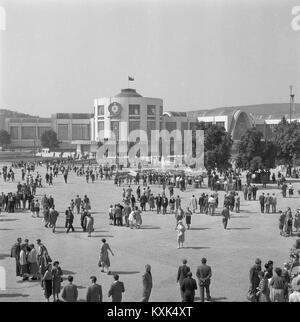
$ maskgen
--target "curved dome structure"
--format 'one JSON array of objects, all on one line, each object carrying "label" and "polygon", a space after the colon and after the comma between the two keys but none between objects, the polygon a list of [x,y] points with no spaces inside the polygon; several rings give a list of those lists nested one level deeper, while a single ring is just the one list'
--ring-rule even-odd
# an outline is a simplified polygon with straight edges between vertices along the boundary
[{"label": "curved dome structure", "polygon": [[252,127],[254,122],[250,115],[244,111],[240,110],[236,110],[233,115],[233,117],[230,125],[229,132],[231,133],[233,141],[234,140],[239,140],[246,131]]},{"label": "curved dome structure", "polygon": [[140,94],[135,91],[137,90],[130,88],[126,88],[128,89],[121,89],[121,93],[118,94],[114,97],[142,97],[142,95],[140,95]]}]

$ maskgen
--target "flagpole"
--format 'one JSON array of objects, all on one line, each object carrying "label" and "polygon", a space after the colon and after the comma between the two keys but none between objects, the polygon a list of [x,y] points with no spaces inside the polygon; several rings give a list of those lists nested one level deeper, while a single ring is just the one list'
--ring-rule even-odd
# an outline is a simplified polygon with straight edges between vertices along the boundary
[{"label": "flagpole", "polygon": [[294,86],[290,85],[290,124],[292,120],[292,108],[294,96],[293,91],[293,87]]}]

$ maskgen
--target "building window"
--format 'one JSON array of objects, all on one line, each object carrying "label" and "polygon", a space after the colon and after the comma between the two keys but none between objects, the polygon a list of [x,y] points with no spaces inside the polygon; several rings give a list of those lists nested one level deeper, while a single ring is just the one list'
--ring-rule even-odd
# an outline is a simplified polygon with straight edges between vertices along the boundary
[{"label": "building window", "polygon": [[49,127],[38,127],[38,138],[40,139],[42,135],[45,131],[51,130],[51,128]]},{"label": "building window", "polygon": [[155,105],[147,105],[147,115],[151,117],[151,116],[155,117],[156,113],[156,110]]},{"label": "building window", "polygon": [[10,133],[11,139],[18,139],[18,127],[16,126],[11,126],[10,129]]},{"label": "building window", "polygon": [[140,105],[129,105],[129,116],[140,116]]},{"label": "building window", "polygon": [[140,130],[140,121],[129,121],[129,133],[135,130]]},{"label": "building window", "polygon": [[214,124],[211,122],[205,122],[205,126],[208,127],[212,126]]},{"label": "building window", "polygon": [[89,140],[90,138],[90,128],[88,124],[73,124],[72,127],[72,139],[75,140]]},{"label": "building window", "polygon": [[22,139],[35,139],[36,137],[36,127],[32,126],[25,126],[27,127],[22,127],[21,130],[22,135]]},{"label": "building window", "polygon": [[216,126],[225,128],[225,122],[216,122]]},{"label": "building window", "polygon": [[68,124],[58,124],[58,140],[68,140]]},{"label": "building window", "polygon": [[176,122],[166,122],[165,125],[167,131],[171,132],[176,129]]},{"label": "building window", "polygon": [[197,130],[198,128],[198,123],[196,122],[191,122],[190,125],[190,130]]},{"label": "building window", "polygon": [[56,115],[56,119],[70,119],[70,115],[67,113],[57,113]]},{"label": "building window", "polygon": [[104,105],[98,105],[98,116],[104,116]]},{"label": "building window", "polygon": [[160,106],[160,116],[163,116],[163,106]]},{"label": "building window", "polygon": [[99,121],[98,124],[98,131],[97,135],[98,139],[101,139],[101,141],[104,137],[104,121]]},{"label": "building window", "polygon": [[119,138],[119,121],[111,121],[111,130],[114,134],[116,139],[118,140]]},{"label": "building window", "polygon": [[104,131],[104,121],[99,121],[98,124],[98,133],[100,131]]}]

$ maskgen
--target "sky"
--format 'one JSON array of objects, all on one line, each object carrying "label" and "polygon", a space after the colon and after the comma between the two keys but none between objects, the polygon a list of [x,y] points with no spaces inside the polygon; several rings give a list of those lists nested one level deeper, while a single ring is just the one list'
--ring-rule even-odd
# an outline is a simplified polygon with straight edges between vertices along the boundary
[{"label": "sky", "polygon": [[300,30],[293,30],[291,23],[295,17],[292,13],[293,6],[300,6],[300,0],[151,0],[21,0],[0,0],[0,8],[5,9],[5,29],[0,31],[0,107],[40,116],[48,116],[53,113],[61,112],[74,113],[93,113],[93,100],[100,97],[113,96],[128,86],[127,81],[129,75],[136,80],[129,84],[143,96],[162,98],[164,102],[164,110],[185,111],[230,106],[289,102],[289,86],[293,84],[296,104],[300,101]]}]

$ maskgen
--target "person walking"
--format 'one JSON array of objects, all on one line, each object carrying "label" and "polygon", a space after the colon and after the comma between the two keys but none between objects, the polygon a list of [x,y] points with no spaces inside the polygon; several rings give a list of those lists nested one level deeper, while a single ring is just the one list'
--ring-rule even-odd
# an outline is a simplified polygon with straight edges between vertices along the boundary
[{"label": "person walking", "polygon": [[16,275],[17,277],[20,276],[20,258],[21,246],[22,240],[21,238],[17,238],[17,242],[12,246],[11,251],[11,257],[14,258],[15,258],[16,266]]},{"label": "person walking", "polygon": [[183,302],[194,302],[195,292],[196,289],[197,291],[197,285],[196,280],[192,278],[192,272],[188,272],[187,275],[187,276],[183,281],[181,286],[181,290],[183,294]]},{"label": "person walking", "polygon": [[257,288],[256,296],[258,300],[258,302],[270,302],[270,292],[268,284],[268,280],[265,273],[262,271],[261,271],[257,273],[260,280],[259,285]]},{"label": "person walking", "polygon": [[78,194],[75,200],[75,204],[77,212],[77,214],[80,214],[81,200],[81,198],[79,196]]},{"label": "person walking", "polygon": [[198,279],[198,283],[200,292],[200,301],[203,302],[204,302],[204,289],[206,293],[207,302],[211,300],[210,291],[210,284],[212,275],[212,271],[210,266],[206,264],[207,262],[206,258],[202,258],[201,262],[202,264],[197,268],[196,275]]},{"label": "person walking", "polygon": [[234,200],[235,208],[235,212],[238,213],[240,212],[240,197],[237,191],[235,194]]},{"label": "person walking", "polygon": [[142,275],[143,287],[142,302],[149,302],[149,300],[151,293],[153,284],[152,280],[151,267],[148,263],[146,266],[145,264],[145,272],[143,276]]},{"label": "person walking", "polygon": [[284,231],[283,231],[286,219],[286,213],[281,211],[280,209],[279,214],[280,214],[279,219],[279,225],[280,235],[283,236],[284,236]]},{"label": "person walking", "polygon": [[88,213],[87,214],[85,217],[84,222],[85,220],[84,225],[85,226],[87,233],[88,231],[88,237],[91,237],[91,234],[94,230],[94,218],[90,215],[92,214]]},{"label": "person walking", "polygon": [[226,207],[224,207],[221,213],[222,218],[222,222],[225,230],[227,229],[228,220],[230,219],[230,212],[227,204]]},{"label": "person walking", "polygon": [[300,225],[300,209],[297,209],[295,214],[294,221],[294,226],[296,233],[299,233]]},{"label": "person walking", "polygon": [[271,209],[272,213],[276,213],[277,199],[275,193],[273,193],[272,198]]},{"label": "person walking", "polygon": [[74,216],[70,206],[67,210],[66,213],[67,229],[66,233],[70,233],[69,232],[71,228],[73,233],[75,230],[73,226]]},{"label": "person walking", "polygon": [[188,206],[186,209],[185,216],[187,228],[189,231],[191,223],[192,212]]},{"label": "person walking", "polygon": [[286,236],[288,237],[292,236],[293,218],[292,213],[290,207],[288,207],[286,214],[286,224],[285,222],[286,228]]},{"label": "person walking", "polygon": [[122,293],[126,292],[125,291],[124,283],[120,281],[119,280],[119,276],[120,275],[116,274],[112,277],[114,277],[114,281],[111,286],[108,293],[108,297],[112,297],[112,302],[122,302]]},{"label": "person walking", "polygon": [[261,261],[258,257],[255,261],[255,265],[251,267],[249,275],[250,283],[249,293],[252,295],[252,298],[254,302],[257,302],[257,296],[256,296],[258,285],[259,287],[260,280],[258,274],[262,269],[261,268]]},{"label": "person walking", "polygon": [[102,288],[101,285],[97,284],[97,278],[94,276],[90,276],[91,284],[88,288],[86,296],[86,301],[89,302],[102,302],[103,300]]},{"label": "person walking", "polygon": [[270,284],[269,282],[270,288],[270,298],[271,302],[284,302],[284,292],[286,287],[286,283],[283,277],[282,276],[282,272],[281,268],[276,267],[274,270],[275,273],[271,279]]},{"label": "person walking", "polygon": [[42,286],[44,290],[44,294],[46,299],[48,303],[50,298],[51,297],[53,288],[52,279],[52,265],[50,264],[47,265],[46,270],[42,278]]},{"label": "person walking", "polygon": [[181,300],[184,301],[184,293],[181,288],[183,280],[187,277],[188,272],[190,272],[190,268],[191,267],[187,266],[187,260],[185,259],[183,259],[182,264],[184,265],[179,266],[177,274],[177,283],[179,283],[180,292],[181,296]]},{"label": "person walking", "polygon": [[22,244],[21,247],[20,256],[19,254],[20,272],[20,276],[22,276],[24,281],[29,279],[28,269],[27,254],[27,246],[26,244]]},{"label": "person walking", "polygon": [[61,295],[62,299],[66,302],[76,302],[78,297],[78,291],[77,286],[73,284],[73,276],[70,276],[69,274],[68,279],[69,284],[64,287]]},{"label": "person walking", "polygon": [[268,196],[266,196],[264,201],[266,210],[266,213],[269,214],[270,212],[270,207],[272,199],[272,198],[269,194],[268,192],[267,195]]},{"label": "person walking", "polygon": [[193,213],[195,213],[197,209],[197,198],[196,200],[195,195],[192,195],[191,201],[190,202],[190,206],[192,210]]},{"label": "person walking", "polygon": [[109,254],[108,252],[109,250],[113,257],[114,255],[114,254],[111,249],[108,243],[106,243],[106,239],[103,238],[102,241],[103,244],[102,244],[100,252],[100,258],[99,263],[102,268],[101,272],[104,272],[105,267],[107,269],[107,273],[108,275],[111,273],[109,269],[110,267],[110,263]]},{"label": "person walking", "polygon": [[264,213],[265,203],[265,196],[263,192],[259,197],[259,201],[260,205],[261,213]]},{"label": "person walking", "polygon": [[50,227],[52,227],[52,232],[55,233],[57,219],[59,215],[58,211],[53,208],[51,208],[49,214],[49,219]]},{"label": "person walking", "polygon": [[37,252],[34,246],[34,244],[30,244],[30,250],[27,256],[27,260],[29,265],[29,272],[32,277],[31,276],[31,280],[37,280],[38,276],[38,270],[39,270],[37,258]]},{"label": "person walking", "polygon": [[299,275],[295,277],[294,277],[291,283],[291,287],[293,292],[289,295],[289,302],[300,302],[300,275]]},{"label": "person walking", "polygon": [[183,244],[185,240],[185,231],[186,229],[182,222],[182,220],[180,220],[179,219],[178,224],[176,228],[177,234],[178,249],[183,248]]},{"label": "person walking", "polygon": [[56,261],[53,263],[52,274],[53,292],[53,301],[56,302],[56,301],[59,302],[59,295],[61,291],[61,285],[63,273],[58,261]]}]

